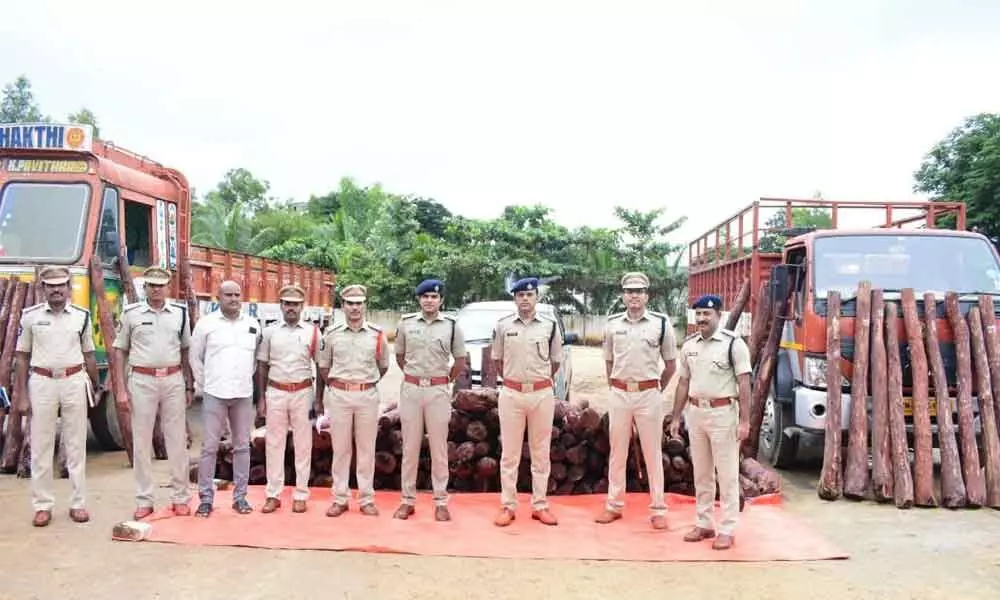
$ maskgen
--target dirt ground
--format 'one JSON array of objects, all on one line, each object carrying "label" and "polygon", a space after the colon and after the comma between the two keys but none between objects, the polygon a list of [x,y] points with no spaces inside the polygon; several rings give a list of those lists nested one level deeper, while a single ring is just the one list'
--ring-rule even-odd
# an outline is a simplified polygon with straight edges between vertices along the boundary
[{"label": "dirt ground", "polygon": [[[19,600],[112,597],[159,598],[338,598],[349,599],[544,598],[607,598],[625,593],[632,598],[688,597],[737,598],[1000,598],[1000,511],[901,510],[871,503],[821,502],[815,494],[820,455],[795,472],[783,472],[786,506],[852,555],[849,560],[788,563],[634,563],[446,558],[310,551],[274,551],[239,548],[205,548],[149,543],[115,543],[110,540],[111,526],[132,513],[132,477],[122,454],[91,451],[88,464],[90,523],[78,526],[67,519],[65,508],[69,481],[57,480],[58,511],[48,529],[32,528],[27,481],[0,476],[0,550],[4,574],[0,597]],[[573,398],[603,405],[603,366],[598,349],[574,347]],[[399,371],[393,366],[383,392],[385,402],[398,388]],[[155,462],[160,482],[166,482],[166,464]]]}]

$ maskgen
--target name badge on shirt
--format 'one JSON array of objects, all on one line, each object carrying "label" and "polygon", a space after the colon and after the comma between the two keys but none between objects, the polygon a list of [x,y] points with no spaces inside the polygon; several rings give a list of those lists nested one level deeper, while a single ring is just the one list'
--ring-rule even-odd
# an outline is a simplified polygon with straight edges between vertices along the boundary
[{"label": "name badge on shirt", "polygon": [[514,331],[511,331],[504,334],[508,337],[514,337],[518,335],[518,332]]},{"label": "name badge on shirt", "polygon": [[253,326],[250,326],[249,329],[249,333],[254,334],[258,333],[257,332],[257,328]]}]

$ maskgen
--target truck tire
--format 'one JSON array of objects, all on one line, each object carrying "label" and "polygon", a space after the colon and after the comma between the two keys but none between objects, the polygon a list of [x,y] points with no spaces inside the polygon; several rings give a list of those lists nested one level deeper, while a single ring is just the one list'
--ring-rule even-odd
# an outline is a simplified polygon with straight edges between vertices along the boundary
[{"label": "truck tire", "polygon": [[97,405],[89,410],[89,418],[92,431],[100,449],[107,452],[125,450],[124,441],[121,430],[118,425],[117,416],[113,395],[106,391]]},{"label": "truck tire", "polygon": [[765,404],[765,412],[761,427],[759,442],[759,450],[764,459],[775,468],[784,469],[794,466],[796,461],[798,441],[797,437],[788,435],[783,431],[787,427],[794,424],[794,407],[790,404],[775,401],[773,392],[768,394]]}]

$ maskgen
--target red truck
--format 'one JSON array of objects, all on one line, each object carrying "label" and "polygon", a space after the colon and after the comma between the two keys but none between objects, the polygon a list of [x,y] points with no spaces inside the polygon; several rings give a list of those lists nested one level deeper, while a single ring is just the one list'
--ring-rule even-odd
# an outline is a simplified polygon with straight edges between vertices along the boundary
[{"label": "red truck", "polygon": [[[175,271],[186,260],[191,265],[192,287],[202,315],[218,308],[213,298],[221,280],[235,280],[243,287],[245,311],[263,324],[282,318],[276,292],[286,283],[299,283],[308,295],[302,318],[325,325],[332,319],[334,274],[320,269],[191,243],[192,198],[189,184],[182,172],[94,137],[91,126],[68,123],[0,124],[0,275],[32,281],[36,264],[59,264],[71,268],[72,302],[96,312],[96,304],[87,267],[96,252],[104,266],[104,287],[116,319],[126,301],[116,263],[120,244],[125,246],[131,273],[142,296],[141,272],[153,264]],[[105,451],[124,448],[113,400],[109,392],[90,413],[91,432]],[[107,372],[107,353],[95,317],[93,335],[103,379]],[[176,275],[170,290],[170,297],[184,301],[187,296]]]},{"label": "red truck", "polygon": [[[774,375],[768,394],[759,443],[759,454],[777,468],[785,468],[795,464],[800,441],[807,435],[822,439],[826,420],[826,295],[837,289],[843,298],[841,323],[843,388],[841,421],[846,441],[850,410],[850,389],[856,291],[859,281],[870,280],[873,289],[883,289],[885,299],[898,301],[901,289],[912,288],[917,292],[919,313],[923,315],[922,293],[934,292],[940,302],[948,291],[958,292],[963,315],[984,294],[1000,297],[1000,257],[988,237],[966,230],[965,204],[938,202],[846,202],[761,198],[689,244],[689,300],[706,293],[720,294],[726,307],[732,306],[745,279],[750,281],[751,296],[736,330],[748,336],[758,303],[786,295],[785,285],[791,286],[790,314],[785,315]],[[956,359],[950,324],[940,311],[938,327],[946,374],[951,387],[956,383]],[[900,336],[904,395],[910,394],[911,375],[905,337]],[[796,227],[796,217],[826,214],[822,227]],[[688,333],[695,332],[693,311],[688,312]],[[937,448],[936,414],[932,403],[932,427]],[[908,429],[913,430],[908,396],[906,410]],[[864,212],[875,216],[868,226],[862,224]],[[761,284],[766,282],[765,297],[760,297]]]}]

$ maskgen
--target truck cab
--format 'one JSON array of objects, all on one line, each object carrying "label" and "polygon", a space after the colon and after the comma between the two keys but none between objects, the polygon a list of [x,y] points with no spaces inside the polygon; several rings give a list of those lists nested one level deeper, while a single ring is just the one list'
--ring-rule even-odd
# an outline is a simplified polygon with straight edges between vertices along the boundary
[{"label": "truck cab", "polygon": [[[956,384],[956,357],[951,328],[942,306],[946,292],[958,292],[963,316],[984,294],[1000,298],[1000,257],[990,239],[965,229],[964,204],[934,203],[848,203],[761,199],[692,246],[691,297],[707,292],[722,293],[727,308],[733,303],[744,278],[751,284],[752,299],[741,318],[739,332],[747,336],[759,328],[751,321],[761,303],[789,296],[788,308],[779,321],[780,335],[771,384],[767,392],[759,443],[759,454],[777,468],[789,467],[797,461],[799,442],[806,436],[822,438],[826,425],[826,378],[827,294],[835,290],[841,295],[842,427],[846,442],[851,410],[850,386],[853,370],[856,299],[858,285],[862,280],[883,291],[884,300],[898,303],[903,289],[911,288],[916,292],[918,316],[924,318],[923,294],[929,291],[935,295],[940,346],[951,395]],[[792,231],[777,253],[760,252],[761,238],[775,232],[761,229],[760,208],[775,207],[785,212],[786,230]],[[831,227],[811,231],[795,231],[792,212],[801,207],[824,208],[833,213]],[[872,228],[838,227],[838,216],[853,208],[873,209],[885,216],[882,222]],[[908,428],[912,433],[912,376],[905,333],[901,331],[899,340],[903,374],[904,410]],[[916,211],[918,216],[893,220],[893,211]],[[937,413],[932,401],[931,416],[936,448]],[[722,242],[722,248],[710,243],[710,235]],[[755,375],[761,364],[759,353],[755,358]],[[951,226],[946,226],[945,216],[952,217]],[[727,238],[742,240],[734,244],[726,242]]]}]

